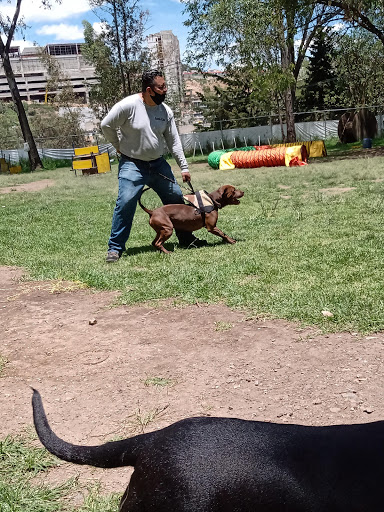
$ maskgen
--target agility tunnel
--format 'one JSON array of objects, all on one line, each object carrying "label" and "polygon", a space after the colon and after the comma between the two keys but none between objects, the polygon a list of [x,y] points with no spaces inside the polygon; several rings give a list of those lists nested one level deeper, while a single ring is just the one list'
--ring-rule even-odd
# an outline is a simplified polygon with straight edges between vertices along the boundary
[{"label": "agility tunnel", "polygon": [[297,166],[306,165],[307,161],[307,151],[305,145],[297,146],[287,147],[252,147],[252,149],[245,148],[237,151],[229,150],[216,151],[210,154],[208,158],[208,164],[215,169],[228,170],[238,168],[276,167],[277,166]]},{"label": "agility tunnel", "polygon": [[308,156],[312,158],[317,157],[327,157],[327,152],[325,146],[324,140],[314,140],[312,141],[306,141],[290,143],[273,144],[271,147],[288,147],[300,145],[300,146],[304,145],[306,148]]},{"label": "agility tunnel", "polygon": [[250,151],[255,150],[255,146],[247,146],[243,147],[223,150],[217,150],[210,153],[208,157],[208,163],[211,167],[215,169],[219,169],[220,163],[221,158],[224,154],[229,153],[241,151]]}]

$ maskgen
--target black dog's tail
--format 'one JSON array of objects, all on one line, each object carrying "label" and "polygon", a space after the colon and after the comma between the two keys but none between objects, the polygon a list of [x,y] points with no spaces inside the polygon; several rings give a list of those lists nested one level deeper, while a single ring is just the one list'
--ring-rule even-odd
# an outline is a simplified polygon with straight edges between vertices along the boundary
[{"label": "black dog's tail", "polygon": [[33,388],[33,393],[32,402],[34,423],[38,437],[47,450],[59,458],[71,463],[88,465],[105,468],[128,466],[134,466],[140,449],[143,445],[144,440],[149,434],[144,434],[120,441],[111,442],[97,446],[85,446],[75,445],[68,443],[57,437],[49,425],[47,419],[39,392]]},{"label": "black dog's tail", "polygon": [[142,209],[151,216],[153,212],[153,210],[150,210],[145,207],[141,202],[141,197],[143,193],[150,189],[149,187],[145,188],[144,188],[142,192],[138,201],[139,204]]}]

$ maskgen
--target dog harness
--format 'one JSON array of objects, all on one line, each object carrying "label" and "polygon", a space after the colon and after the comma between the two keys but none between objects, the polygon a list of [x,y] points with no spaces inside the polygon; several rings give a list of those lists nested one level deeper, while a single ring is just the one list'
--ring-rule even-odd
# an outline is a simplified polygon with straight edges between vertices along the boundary
[{"label": "dog harness", "polygon": [[197,191],[193,194],[184,195],[184,198],[188,204],[198,210],[198,213],[209,213],[215,209],[216,207],[215,203],[205,190]]},{"label": "dog harness", "polygon": [[193,194],[184,195],[184,198],[188,205],[195,208],[195,214],[197,215],[201,214],[202,218],[205,226],[205,215],[213,211],[213,210],[217,210],[222,207],[220,204],[213,200],[205,190],[195,191]]}]

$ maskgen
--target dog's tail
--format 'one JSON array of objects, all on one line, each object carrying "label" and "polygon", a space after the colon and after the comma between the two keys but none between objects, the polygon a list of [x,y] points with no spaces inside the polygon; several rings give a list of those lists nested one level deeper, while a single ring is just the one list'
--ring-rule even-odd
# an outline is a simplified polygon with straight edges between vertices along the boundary
[{"label": "dog's tail", "polygon": [[40,440],[47,450],[59,458],[68,462],[105,468],[109,468],[135,465],[139,450],[143,445],[143,441],[148,434],[144,434],[120,441],[111,442],[97,446],[85,446],[75,445],[68,443],[57,437],[49,425],[47,419],[39,392],[33,388],[33,393],[32,402],[34,423],[36,431]]},{"label": "dog's tail", "polygon": [[145,188],[144,188],[139,198],[138,202],[141,208],[147,213],[151,216],[153,212],[153,210],[150,210],[145,207],[141,202],[141,198],[142,194],[148,190],[149,190],[149,187]]}]

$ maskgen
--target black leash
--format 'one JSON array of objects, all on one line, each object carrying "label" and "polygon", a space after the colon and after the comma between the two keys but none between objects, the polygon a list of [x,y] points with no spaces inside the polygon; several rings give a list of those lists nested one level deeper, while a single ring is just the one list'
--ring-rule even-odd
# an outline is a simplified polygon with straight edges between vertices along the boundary
[{"label": "black leash", "polygon": [[195,194],[195,192],[192,184],[191,181],[188,181],[184,183],[186,183],[186,184],[189,188],[192,194]]}]

